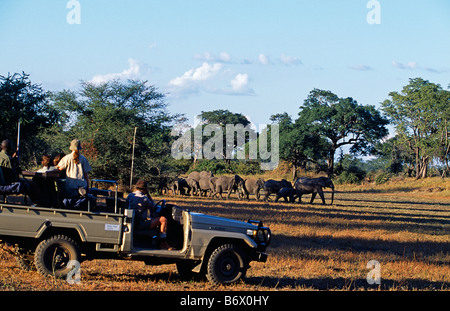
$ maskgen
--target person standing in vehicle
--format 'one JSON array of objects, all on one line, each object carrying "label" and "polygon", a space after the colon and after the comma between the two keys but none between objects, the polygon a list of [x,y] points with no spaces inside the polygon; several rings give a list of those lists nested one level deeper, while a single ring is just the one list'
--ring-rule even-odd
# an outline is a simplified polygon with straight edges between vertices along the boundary
[{"label": "person standing in vehicle", "polygon": [[88,161],[84,156],[80,154],[80,150],[82,150],[81,143],[78,139],[72,140],[69,148],[72,152],[61,159],[58,164],[57,167],[60,171],[64,171],[66,174],[66,187],[67,195],[71,197],[75,197],[79,195],[79,188],[84,188],[88,193],[89,189],[89,178],[88,174],[92,169]]}]

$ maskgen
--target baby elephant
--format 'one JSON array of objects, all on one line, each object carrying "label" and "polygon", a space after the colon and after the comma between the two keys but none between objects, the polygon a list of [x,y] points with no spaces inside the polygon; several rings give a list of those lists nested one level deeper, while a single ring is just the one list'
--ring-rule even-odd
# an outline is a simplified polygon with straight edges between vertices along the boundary
[{"label": "baby elephant", "polygon": [[296,193],[295,189],[291,188],[281,188],[277,194],[276,195],[275,202],[279,202],[277,201],[282,197],[283,197],[285,202],[294,202],[295,198],[294,196]]}]

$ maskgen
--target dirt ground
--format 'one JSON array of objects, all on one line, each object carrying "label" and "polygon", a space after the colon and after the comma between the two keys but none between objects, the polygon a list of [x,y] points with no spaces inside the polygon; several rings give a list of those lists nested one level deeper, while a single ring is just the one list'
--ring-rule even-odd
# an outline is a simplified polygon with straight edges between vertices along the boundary
[{"label": "dirt ground", "polygon": [[[241,220],[258,219],[271,228],[274,237],[268,251],[269,257],[266,263],[252,262],[245,279],[234,285],[214,287],[204,280],[182,280],[178,274],[175,265],[147,266],[142,262],[111,260],[98,260],[86,261],[81,264],[81,280],[79,284],[69,284],[64,280],[41,276],[36,271],[25,271],[19,268],[14,257],[0,250],[0,290],[6,291],[202,291],[284,291],[325,290],[329,291],[380,290],[407,291],[415,290],[428,291],[448,291],[450,287],[450,199],[405,191],[351,190],[337,187],[334,204],[322,205],[317,198],[314,204],[309,204],[309,196],[304,196],[302,204],[265,202],[229,200],[191,197],[184,198],[169,196],[161,198],[194,211]],[[379,283],[369,284],[368,279],[374,281],[379,277]]]}]

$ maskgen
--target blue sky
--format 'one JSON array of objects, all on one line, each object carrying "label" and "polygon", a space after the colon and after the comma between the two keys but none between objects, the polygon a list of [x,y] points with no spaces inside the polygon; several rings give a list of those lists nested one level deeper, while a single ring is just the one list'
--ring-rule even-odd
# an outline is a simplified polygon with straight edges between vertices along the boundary
[{"label": "blue sky", "polygon": [[378,0],[380,24],[369,24],[367,18],[374,8],[368,0],[326,0],[307,1],[297,0],[261,1],[171,0],[77,0],[80,5],[80,24],[68,24],[67,17],[74,7],[67,8],[68,0],[0,0],[0,75],[23,71],[30,74],[30,79],[49,90],[78,89],[81,80],[98,83],[112,79],[143,79],[156,86],[166,97],[171,113],[184,113],[191,123],[202,110],[226,109],[247,115],[256,125],[269,123],[269,117],[276,113],[287,112],[295,119],[303,101],[313,88],[329,90],[342,97],[351,96],[361,104],[379,105],[391,91],[400,91],[410,78],[421,77],[440,84],[445,88],[450,84],[450,0],[415,1],[397,0]]}]

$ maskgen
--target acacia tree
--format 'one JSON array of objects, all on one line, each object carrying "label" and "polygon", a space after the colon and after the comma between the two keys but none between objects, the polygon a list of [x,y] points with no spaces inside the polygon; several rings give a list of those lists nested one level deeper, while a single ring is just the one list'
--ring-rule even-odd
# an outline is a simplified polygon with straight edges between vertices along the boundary
[{"label": "acacia tree", "polygon": [[293,180],[296,180],[298,167],[305,169],[308,162],[314,163],[320,167],[320,163],[321,159],[325,158],[330,146],[328,144],[317,132],[313,132],[305,125],[297,122],[293,122],[291,117],[286,113],[272,115],[270,119],[273,123],[277,123],[279,126],[279,152],[280,158],[292,164],[293,168]]},{"label": "acacia tree", "polygon": [[439,84],[435,84],[421,78],[409,79],[409,84],[402,88],[401,93],[395,92],[388,93],[392,100],[385,100],[382,104],[382,108],[395,127],[399,143],[410,150],[415,154],[415,160],[416,178],[423,178],[427,176],[427,172],[428,166],[434,157],[442,155],[442,150],[445,150],[443,160],[448,158],[448,151],[450,148],[448,144],[449,126],[448,122],[450,97],[448,92],[443,90]]},{"label": "acacia tree", "polygon": [[350,152],[354,154],[360,154],[364,155],[373,153],[375,143],[387,135],[388,132],[386,126],[388,122],[373,105],[364,106],[359,104],[352,97],[342,98],[329,91],[317,89],[313,89],[308,96],[300,108],[299,117],[295,122],[304,126],[311,132],[317,133],[329,143],[329,148],[327,156],[327,173],[330,177],[334,171],[335,154],[338,149],[346,145],[350,145]]},{"label": "acacia tree", "polygon": [[52,97],[52,104],[62,111],[65,119],[51,130],[46,133],[45,138],[49,141],[53,141],[55,148],[67,151],[68,144],[72,138],[79,138],[83,143],[83,152],[89,159],[95,175],[124,181],[128,179],[130,175],[134,130],[137,126],[137,133],[135,143],[135,157],[136,177],[145,176],[152,167],[158,167],[164,159],[169,157],[171,137],[170,130],[173,123],[179,116],[170,114],[167,110],[167,105],[164,100],[164,95],[158,92],[154,86],[147,85],[146,81],[129,80],[126,84],[116,80],[97,85],[87,82],[82,82],[80,92],[64,91],[54,93]]},{"label": "acacia tree", "polygon": [[[227,110],[218,109],[220,110],[208,111],[202,111],[200,115],[201,123],[197,126],[201,127],[203,135],[202,140],[202,146],[205,147],[205,142],[212,138],[206,137],[214,132],[213,141],[216,134],[221,132],[223,136],[221,142],[222,150],[215,150],[214,154],[218,155],[222,155],[226,163],[230,163],[231,157],[239,150],[245,151],[245,145],[249,140],[250,135],[254,134],[255,137],[257,135],[253,130],[249,128],[250,122],[247,117],[239,113],[234,113]],[[235,132],[229,132],[236,129],[236,126],[239,126],[246,130],[245,137],[239,137],[239,134],[235,135]],[[216,125],[218,128],[210,133],[205,133],[205,125]],[[198,156],[194,155],[194,161]],[[216,139],[220,141],[220,137]]]},{"label": "acacia tree", "polygon": [[39,164],[42,155],[46,150],[46,146],[39,137],[39,133],[43,130],[50,127],[54,123],[59,121],[60,115],[57,110],[48,105],[48,94],[44,91],[40,85],[34,84],[30,81],[28,73],[21,73],[9,74],[6,76],[0,76],[0,112],[1,135],[0,140],[9,139],[15,142],[18,134],[19,121],[20,123],[20,155],[22,168],[31,168]]}]

